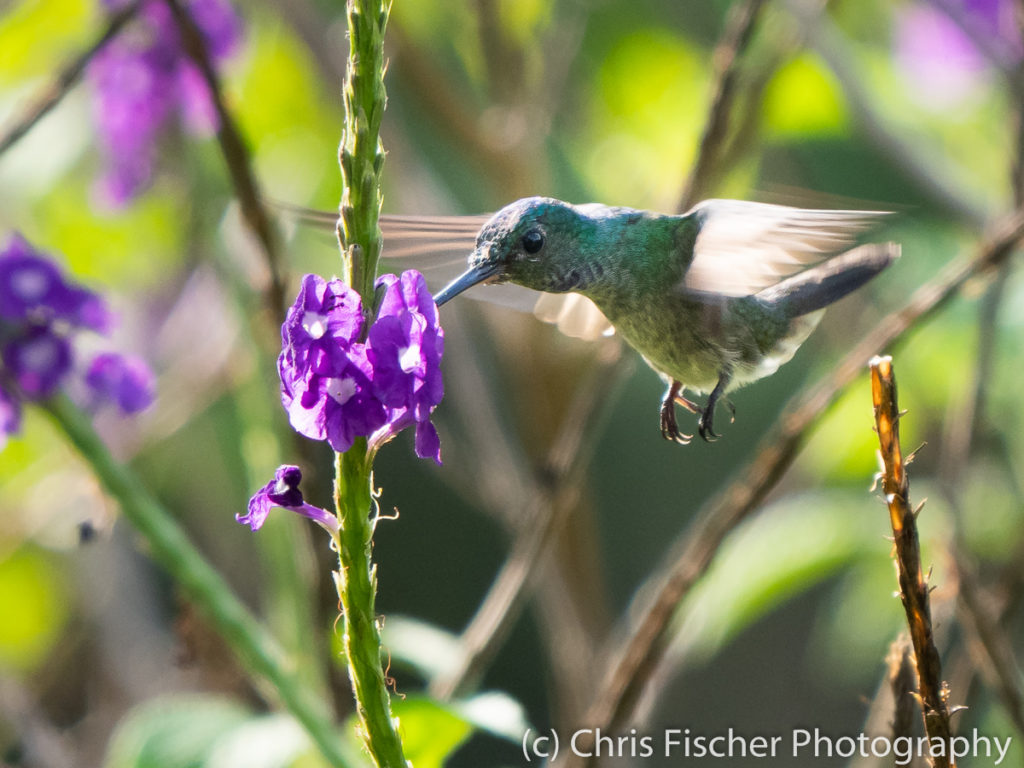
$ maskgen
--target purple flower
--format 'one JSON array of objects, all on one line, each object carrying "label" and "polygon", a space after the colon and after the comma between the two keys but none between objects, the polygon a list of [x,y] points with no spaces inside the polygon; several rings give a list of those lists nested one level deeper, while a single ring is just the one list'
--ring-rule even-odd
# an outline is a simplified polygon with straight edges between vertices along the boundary
[{"label": "purple flower", "polygon": [[296,378],[305,378],[309,373],[328,374],[345,367],[347,351],[358,338],[363,326],[362,304],[358,293],[339,280],[324,281],[320,276],[309,274],[304,277],[296,302],[289,308],[282,329],[282,354],[292,375]]},{"label": "purple flower", "polygon": [[435,429],[429,419],[432,412],[442,399],[444,391],[440,363],[443,352],[443,329],[439,326],[437,308],[421,274],[411,269],[398,278],[393,275],[384,275],[376,282],[386,287],[377,318],[369,333],[368,356],[373,365],[375,392],[389,410],[386,439],[412,424],[416,425],[415,449],[418,456],[440,462],[440,442]]},{"label": "purple flower", "polygon": [[354,291],[339,280],[326,281],[315,275],[306,275],[295,303],[289,310],[282,328],[283,349],[278,361],[283,405],[295,430],[312,439],[325,440],[339,453],[349,449],[356,437],[370,437],[375,446],[384,443],[406,427],[416,426],[416,455],[440,462],[440,442],[429,416],[444,394],[439,364],[443,350],[443,332],[438,323],[437,309],[421,275],[411,270],[400,277],[384,275],[376,283],[384,289],[377,319],[369,330],[366,341],[360,341],[363,322],[361,302]]},{"label": "purple flower", "polygon": [[6,392],[7,391],[0,385],[0,450],[4,447],[6,443],[7,436],[16,433],[20,426],[20,408],[18,402]]},{"label": "purple flower", "polygon": [[[144,4],[133,26],[101,50],[89,65],[89,74],[97,94],[94,104],[95,120],[108,162],[108,168],[100,182],[100,189],[106,201],[116,206],[123,205],[147,186],[152,176],[156,153],[156,140],[176,113],[191,133],[208,134],[217,128],[216,117],[205,83],[183,49],[177,27],[165,3],[154,0]],[[202,34],[212,59],[218,63],[234,50],[240,38],[241,24],[227,0],[192,0],[186,6]],[[125,4],[120,0],[103,0],[109,9],[116,9]]]},{"label": "purple flower", "polygon": [[299,467],[291,465],[282,465],[275,472],[274,478],[264,486],[249,500],[247,513],[243,515],[236,515],[236,521],[249,525],[253,531],[258,530],[263,524],[272,508],[279,507],[291,510],[311,519],[332,533],[338,532],[338,519],[328,511],[305,503],[301,492],[298,486],[301,480],[301,471]]},{"label": "purple flower", "polygon": [[67,283],[54,263],[48,258],[39,253],[18,233],[14,233],[0,254],[0,319],[18,322],[28,321],[47,322],[57,319],[65,321],[76,327],[85,327],[104,333],[109,329],[111,319],[105,304],[99,296],[83,288]]},{"label": "purple flower", "polygon": [[72,343],[81,330],[107,332],[113,319],[100,296],[66,280],[57,266],[47,257],[38,252],[20,235],[14,234],[0,253],[0,387],[0,437],[4,438],[19,427],[20,401],[46,399],[67,384],[72,396],[84,389],[88,391],[93,405],[104,399],[113,401],[126,413],[138,411],[152,400],[153,376],[140,360],[111,353],[102,354],[95,358],[87,371],[75,370]]},{"label": "purple flower", "polygon": [[153,374],[147,365],[139,358],[112,353],[103,353],[96,356],[91,363],[85,375],[85,383],[95,403],[110,402],[114,404],[126,415],[136,413],[148,407],[154,399],[154,385]]},{"label": "purple flower", "polygon": [[[896,18],[895,58],[899,67],[913,86],[911,93],[916,100],[935,109],[947,109],[960,104],[974,95],[992,77],[986,57],[950,16],[927,4],[914,3],[900,9]],[[1020,37],[1014,18],[1012,0],[959,0],[966,20],[1010,55],[1019,60],[1021,46]]]},{"label": "purple flower", "polygon": [[325,281],[317,275],[306,275],[295,303],[289,310],[282,328],[283,349],[277,364],[282,386],[282,402],[296,431],[312,439],[327,440],[337,452],[348,450],[356,436],[367,436],[382,425],[386,417],[383,406],[373,397],[371,384],[372,370],[367,360],[364,345],[356,342],[363,325],[362,306],[358,294],[340,280]]},{"label": "purple flower", "polygon": [[30,399],[43,399],[53,394],[71,368],[72,356],[69,342],[65,338],[58,336],[47,326],[35,326],[8,342],[1,353],[5,371],[13,380],[21,392]]}]

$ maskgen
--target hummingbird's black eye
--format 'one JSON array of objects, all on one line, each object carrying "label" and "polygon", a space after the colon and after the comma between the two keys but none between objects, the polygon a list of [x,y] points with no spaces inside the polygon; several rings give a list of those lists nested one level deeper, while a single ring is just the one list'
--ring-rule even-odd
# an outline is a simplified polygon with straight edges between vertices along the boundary
[{"label": "hummingbird's black eye", "polygon": [[544,244],[544,235],[540,230],[534,229],[524,234],[522,238],[522,246],[525,252],[529,254],[535,254],[540,251]]}]

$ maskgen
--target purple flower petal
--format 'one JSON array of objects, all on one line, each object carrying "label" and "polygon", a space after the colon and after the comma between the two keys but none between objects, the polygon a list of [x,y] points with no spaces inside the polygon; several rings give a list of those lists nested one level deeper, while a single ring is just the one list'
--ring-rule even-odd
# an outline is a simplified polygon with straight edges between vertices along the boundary
[{"label": "purple flower petal", "polygon": [[94,358],[85,374],[85,382],[94,399],[99,402],[105,401],[113,403],[125,414],[136,413],[148,407],[154,399],[154,376],[145,362],[136,357],[125,356],[115,353],[103,353]]},{"label": "purple flower petal", "polygon": [[68,302],[69,289],[60,272],[52,262],[38,254],[20,234],[14,233],[0,254],[0,318],[16,321],[28,320],[31,314],[44,312],[51,317],[55,308],[65,309]]},{"label": "purple flower petal", "polygon": [[441,466],[440,448],[440,440],[436,428],[429,420],[417,422],[415,437],[415,451],[418,457],[426,459],[431,459]]},{"label": "purple flower petal", "polygon": [[315,521],[330,532],[336,532],[338,528],[337,518],[327,511],[306,503],[298,486],[301,480],[301,469],[293,465],[282,465],[275,472],[274,478],[259,490],[249,501],[246,515],[235,515],[238,522],[249,525],[253,531],[258,530],[264,523],[271,509],[277,507],[288,509]]},{"label": "purple flower petal", "polygon": [[71,350],[68,340],[58,336],[47,326],[32,328],[9,342],[3,350],[2,358],[6,370],[25,396],[33,400],[43,399],[53,394],[71,367]]},{"label": "purple flower petal", "polygon": [[8,436],[17,432],[20,427],[20,407],[17,400],[0,387],[0,449],[4,448]]}]

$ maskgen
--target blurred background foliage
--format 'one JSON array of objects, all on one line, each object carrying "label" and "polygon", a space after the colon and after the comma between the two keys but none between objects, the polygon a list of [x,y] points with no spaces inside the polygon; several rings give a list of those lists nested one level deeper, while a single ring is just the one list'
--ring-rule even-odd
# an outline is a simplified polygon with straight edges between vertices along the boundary
[{"label": "blurred background foliage", "polygon": [[[898,211],[881,236],[902,242],[903,258],[883,278],[835,307],[795,359],[772,377],[735,394],[737,417],[717,444],[666,445],[653,419],[662,383],[626,349],[569,340],[527,316],[466,301],[447,307],[447,398],[437,412],[445,466],[416,462],[406,437],[385,449],[376,464],[382,509],[400,513],[377,528],[378,600],[415,766],[520,765],[516,728],[577,725],[603,673],[601,653],[623,628],[620,617],[702,503],[726,486],[794,392],[822,376],[872,323],[980,239],[984,223],[1012,208],[1021,90],[1014,2],[768,2],[743,60],[727,153],[703,195]],[[238,226],[231,185],[215,140],[167,131],[151,188],[119,210],[98,202],[94,182],[100,169],[90,84],[81,83],[0,160],[0,231],[18,230],[44,251],[60,254],[78,280],[109,295],[121,316],[121,345],[147,358],[160,375],[158,403],[138,420],[98,424],[108,441],[188,528],[192,537],[293,653],[312,687],[330,692],[341,719],[351,714],[350,692],[330,636],[336,615],[325,542],[303,521],[278,513],[256,537],[232,519],[280,462],[305,465],[307,498],[328,504],[332,456],[289,435],[273,367],[279,318],[262,303],[268,274]],[[528,193],[670,211],[676,208],[707,117],[714,53],[731,3],[640,0],[395,0],[388,32],[386,213],[485,213]],[[316,765],[318,760],[290,719],[267,713],[259,685],[244,679],[224,644],[178,594],[43,415],[33,411],[0,455],[0,756],[9,765]],[[810,725],[835,734],[859,733],[902,622],[882,501],[869,490],[877,465],[867,376],[853,384],[821,423],[764,509],[734,532],[680,613],[670,665],[642,709],[643,725],[772,734]],[[911,469],[913,499],[930,499],[919,520],[952,703],[969,705],[957,726],[1015,738],[1013,762],[1022,761],[1020,738],[992,688],[977,682],[969,635],[956,618],[958,578],[949,553],[957,537],[1018,650],[1024,520],[1024,418],[1018,377],[1024,366],[1024,280],[1018,269],[972,281],[957,299],[895,349],[905,449],[922,446]],[[339,199],[340,86],[346,49],[342,4],[311,0],[240,4],[245,41],[223,70],[225,96],[248,144],[260,182],[272,200],[332,210]],[[516,540],[553,509],[568,506],[550,557],[534,565],[536,590],[475,689],[503,693],[439,706],[420,691],[459,654],[454,639],[471,618]],[[101,32],[105,16],[94,0],[16,0],[0,4],[0,115],[10,115]],[[289,292],[304,272],[338,272],[338,251],[329,234],[285,220]],[[551,447],[572,418],[588,420],[577,471],[559,478],[552,468]],[[980,412],[963,422],[984,345],[992,345]],[[960,28],[995,8],[999,21],[979,48]],[[581,417],[571,404],[594,381],[602,384],[597,402]],[[993,278],[1003,282],[994,318],[980,321]],[[974,438],[967,457],[954,452],[966,429]]]}]

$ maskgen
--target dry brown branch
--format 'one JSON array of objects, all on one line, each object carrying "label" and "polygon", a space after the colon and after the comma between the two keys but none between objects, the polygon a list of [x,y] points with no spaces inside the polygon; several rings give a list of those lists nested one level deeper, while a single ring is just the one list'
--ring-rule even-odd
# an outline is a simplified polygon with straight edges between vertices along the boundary
[{"label": "dry brown branch", "polygon": [[[882,488],[888,506],[893,533],[901,601],[905,610],[916,662],[919,696],[923,713],[925,730],[931,741],[938,739],[949,745],[952,733],[947,702],[949,692],[942,679],[940,656],[934,642],[930,612],[929,587],[921,566],[920,548],[915,515],[909,502],[909,483],[899,438],[899,413],[895,378],[890,357],[875,357],[870,362],[872,400],[883,465]],[[945,768],[954,764],[945,751],[931,754],[935,768]]]},{"label": "dry brown branch", "polygon": [[992,688],[1019,733],[1024,734],[1024,694],[1022,690],[1022,676],[1011,639],[999,623],[1001,611],[996,603],[979,585],[973,567],[963,551],[957,549],[953,552],[958,584],[957,612],[965,631],[968,652],[974,665],[987,685]]},{"label": "dry brown branch", "polygon": [[[892,642],[885,660],[885,667],[874,696],[871,700],[862,732],[873,738],[884,737],[890,740],[911,736],[916,713],[914,694],[916,690],[916,681],[909,638],[904,630]],[[892,764],[891,757],[875,754],[862,754],[853,757],[848,764],[848,768],[889,768]]]},{"label": "dry brown branch", "polygon": [[26,134],[67,95],[71,88],[75,85],[89,63],[105,45],[117,35],[127,22],[131,20],[138,10],[140,0],[136,0],[120,9],[111,15],[105,28],[96,41],[60,71],[54,81],[34,97],[4,131],[0,135],[0,156],[4,153]]},{"label": "dry brown branch", "polygon": [[431,682],[431,694],[443,700],[462,694],[475,684],[519,615],[543,561],[558,538],[558,534],[579,497],[584,472],[596,441],[594,432],[598,421],[592,417],[600,404],[607,401],[609,392],[616,386],[626,368],[619,364],[621,345],[608,344],[606,357],[581,385],[563,421],[563,426],[549,452],[545,469],[549,482],[534,486],[526,514],[530,523],[524,527],[505,563],[461,638],[463,654],[458,668]]},{"label": "dry brown branch", "polygon": [[945,304],[970,277],[1001,263],[1024,234],[1024,213],[1019,212],[998,222],[978,247],[973,257],[954,260],[932,281],[920,287],[904,307],[888,315],[842,359],[831,374],[792,398],[769,435],[763,440],[756,456],[737,479],[701,509],[692,524],[671,549],[669,559],[639,592],[655,595],[645,608],[635,613],[639,617],[607,666],[610,671],[585,721],[588,727],[612,732],[623,724],[665,650],[668,627],[678,605],[707,568],[725,537],[753,512],[787,470],[807,434],[841,392],[862,370],[864,363],[881,349],[894,343]]},{"label": "dry brown branch", "polygon": [[698,202],[712,183],[720,161],[721,150],[728,133],[728,119],[735,99],[740,60],[752,37],[764,0],[747,0],[747,2],[732,6],[726,28],[714,52],[715,78],[711,102],[696,158],[677,206],[678,212],[684,212]]},{"label": "dry brown branch", "polygon": [[251,155],[234,120],[225,103],[220,81],[200,31],[191,17],[182,6],[180,0],[165,0],[180,31],[185,50],[199,70],[210,94],[218,119],[217,136],[241,210],[243,218],[262,249],[270,276],[267,298],[268,307],[275,317],[280,315],[285,306],[280,239],[263,202],[265,198],[260,191],[252,166]]},{"label": "dry brown branch", "polygon": [[891,736],[893,740],[902,737],[909,737],[912,733],[914,713],[914,699],[912,695],[916,689],[911,643],[907,635],[902,635],[893,643],[887,661],[887,679],[893,702],[893,714],[891,724]]}]

